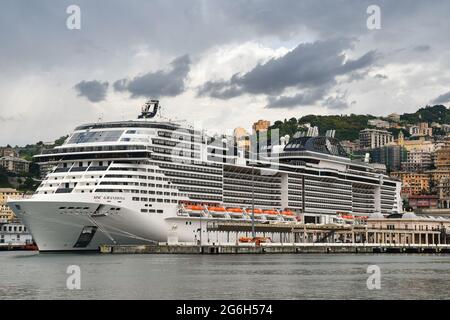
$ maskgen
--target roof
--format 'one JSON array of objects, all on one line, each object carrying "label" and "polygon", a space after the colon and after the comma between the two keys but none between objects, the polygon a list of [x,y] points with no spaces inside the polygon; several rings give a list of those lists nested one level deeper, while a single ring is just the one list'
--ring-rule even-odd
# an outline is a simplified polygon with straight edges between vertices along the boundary
[{"label": "roof", "polygon": [[15,189],[11,188],[0,188],[0,193],[17,193],[19,192]]},{"label": "roof", "polygon": [[16,157],[4,156],[6,157],[1,157],[0,160],[13,161],[20,162],[24,162],[28,163],[31,162],[22,158]]},{"label": "roof", "polygon": [[285,147],[284,150],[285,152],[294,151],[309,151],[321,153],[331,155],[345,157],[349,157],[337,139],[329,137],[319,136],[317,137],[301,137],[292,139]]},{"label": "roof", "polygon": [[410,199],[437,199],[440,198],[436,195],[411,195],[407,198]]}]

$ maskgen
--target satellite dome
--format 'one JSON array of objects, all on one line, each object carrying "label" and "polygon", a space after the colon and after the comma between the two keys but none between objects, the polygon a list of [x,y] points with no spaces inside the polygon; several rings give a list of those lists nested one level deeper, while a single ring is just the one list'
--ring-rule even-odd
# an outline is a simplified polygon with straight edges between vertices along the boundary
[{"label": "satellite dome", "polygon": [[403,214],[402,219],[418,219],[419,217],[415,214],[412,212],[407,212]]}]

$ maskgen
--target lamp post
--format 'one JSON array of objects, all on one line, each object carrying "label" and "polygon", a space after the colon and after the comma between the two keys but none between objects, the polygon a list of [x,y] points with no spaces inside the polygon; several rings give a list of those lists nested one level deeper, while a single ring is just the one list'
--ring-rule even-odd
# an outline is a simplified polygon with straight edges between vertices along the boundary
[{"label": "lamp post", "polygon": [[252,214],[251,218],[252,222],[252,237],[254,238],[256,237],[255,230],[255,221],[254,217],[255,213],[255,202],[254,185],[254,163],[252,160],[252,167],[251,165],[252,171]]}]

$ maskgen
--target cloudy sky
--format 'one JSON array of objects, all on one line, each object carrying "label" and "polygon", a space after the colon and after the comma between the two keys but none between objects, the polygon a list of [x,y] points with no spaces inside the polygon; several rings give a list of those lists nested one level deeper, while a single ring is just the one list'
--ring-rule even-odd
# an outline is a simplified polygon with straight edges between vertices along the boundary
[{"label": "cloudy sky", "polygon": [[[275,120],[312,114],[335,114],[366,113],[385,115],[394,112],[410,112],[429,103],[450,103],[450,1],[414,1],[266,0],[197,0],[115,1],[109,0],[49,1],[2,0],[0,6],[0,145],[33,143],[40,140],[49,141],[67,133],[81,123],[135,118],[147,98],[159,98],[163,107],[163,116],[174,119],[184,119],[211,132],[224,131],[239,126],[250,128],[252,122],[258,119]],[[74,3],[81,9],[81,29],[69,30],[66,24],[69,14],[65,11]],[[367,28],[368,6],[374,4],[381,8],[381,29]]]}]

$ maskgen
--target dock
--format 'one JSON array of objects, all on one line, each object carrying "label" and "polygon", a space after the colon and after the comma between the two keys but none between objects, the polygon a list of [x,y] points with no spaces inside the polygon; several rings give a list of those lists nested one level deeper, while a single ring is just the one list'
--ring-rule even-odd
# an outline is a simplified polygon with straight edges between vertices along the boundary
[{"label": "dock", "polygon": [[259,246],[254,243],[245,243],[237,245],[233,244],[207,245],[184,244],[170,245],[165,243],[157,245],[101,245],[100,252],[104,254],[299,254],[318,253],[322,254],[339,253],[363,253],[367,254],[376,253],[438,253],[446,254],[450,253],[450,245],[447,244],[435,245],[385,244],[347,243],[346,244],[338,243],[261,243]]},{"label": "dock", "polygon": [[38,250],[37,246],[31,244],[13,243],[0,243],[0,251],[36,251]]}]

